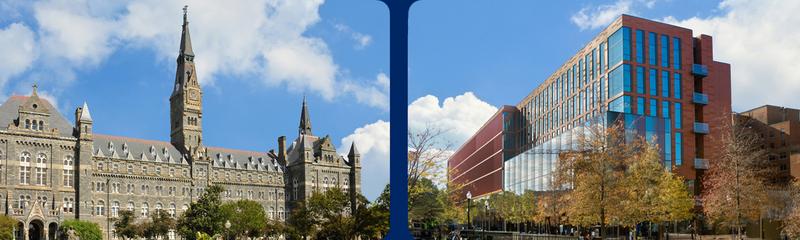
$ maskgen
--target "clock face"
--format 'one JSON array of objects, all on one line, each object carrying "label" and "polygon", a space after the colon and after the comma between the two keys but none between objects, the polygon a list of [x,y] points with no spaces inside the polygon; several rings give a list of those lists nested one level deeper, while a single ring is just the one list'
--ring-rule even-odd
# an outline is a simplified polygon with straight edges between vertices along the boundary
[{"label": "clock face", "polygon": [[195,101],[199,99],[199,94],[197,90],[192,90],[190,91],[189,92],[189,98],[190,100],[194,100]]}]

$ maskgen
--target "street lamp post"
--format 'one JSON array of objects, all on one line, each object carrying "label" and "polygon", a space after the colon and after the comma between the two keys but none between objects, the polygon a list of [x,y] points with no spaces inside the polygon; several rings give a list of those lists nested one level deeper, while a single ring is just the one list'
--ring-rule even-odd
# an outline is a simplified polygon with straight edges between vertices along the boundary
[{"label": "street lamp post", "polygon": [[468,201],[467,210],[467,217],[468,229],[471,229],[472,227],[472,223],[470,217],[470,215],[472,195],[470,191],[469,190],[466,194],[466,197]]},{"label": "street lamp post", "polygon": [[485,221],[487,226],[484,228],[490,228],[491,226],[491,224],[489,218],[489,205],[488,201],[484,201],[485,209],[484,214],[485,212]]}]

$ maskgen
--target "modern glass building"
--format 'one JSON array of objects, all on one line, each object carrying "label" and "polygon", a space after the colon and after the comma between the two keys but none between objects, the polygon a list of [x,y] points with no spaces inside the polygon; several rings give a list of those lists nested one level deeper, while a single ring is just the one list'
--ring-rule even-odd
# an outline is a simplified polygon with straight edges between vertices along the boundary
[{"label": "modern glass building", "polygon": [[503,164],[503,190],[521,192],[526,190],[549,191],[550,175],[558,163],[558,153],[571,148],[584,127],[591,122],[606,123],[613,120],[625,121],[626,128],[655,139],[661,148],[664,167],[685,177],[697,194],[700,190],[695,181],[708,166],[708,161],[718,156],[717,151],[705,147],[717,145],[719,130],[731,117],[730,65],[714,61],[711,36],[704,35],[693,37],[692,30],[680,27],[623,14],[545,80],[516,106],[513,144],[503,144],[511,148]]}]

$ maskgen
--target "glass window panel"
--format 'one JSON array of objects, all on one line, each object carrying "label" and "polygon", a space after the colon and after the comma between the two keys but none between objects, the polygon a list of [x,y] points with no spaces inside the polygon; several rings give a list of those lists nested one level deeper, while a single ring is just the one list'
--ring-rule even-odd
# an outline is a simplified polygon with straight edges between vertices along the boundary
[{"label": "glass window panel", "polygon": [[644,94],[645,85],[644,80],[645,76],[644,67],[638,66],[637,65],[636,74],[636,92],[640,94]]},{"label": "glass window panel", "polygon": [[636,62],[639,63],[643,63],[644,61],[644,31],[642,30],[637,30],[636,33]]},{"label": "glass window panel", "polygon": [[657,116],[657,106],[658,101],[655,99],[650,99],[649,104],[650,104],[650,108],[649,115],[653,117]]},{"label": "glass window panel", "polygon": [[624,113],[630,113],[631,109],[631,107],[630,96],[625,95],[623,96],[613,100],[609,103],[609,107],[608,110],[611,111],[619,112]]},{"label": "glass window panel", "polygon": [[682,120],[681,103],[677,102],[676,102],[673,104],[674,108],[674,118],[675,126],[673,126],[677,129],[680,129]]},{"label": "glass window panel", "polygon": [[649,82],[649,94],[653,96],[658,96],[657,87],[657,70],[655,69],[649,69],[649,76],[648,74]]},{"label": "glass window panel", "polygon": [[662,70],[661,82],[662,87],[661,92],[661,96],[665,97],[669,97],[669,85],[670,87],[669,78],[670,76],[668,71],[666,71]]},{"label": "glass window panel", "polygon": [[645,98],[643,97],[637,97],[637,112],[634,114],[645,115]]},{"label": "glass window panel", "polygon": [[630,91],[631,86],[630,85],[630,65],[624,64],[621,66],[616,68],[609,73],[609,91],[608,96],[616,96],[624,91]]},{"label": "glass window panel", "polygon": [[669,101],[664,100],[663,102],[662,100],[662,107],[661,105],[662,111],[662,118],[669,118],[670,116],[670,112],[669,114],[670,109],[670,105]]},{"label": "glass window panel", "polygon": [[674,73],[673,77],[673,85],[674,83],[673,90],[674,98],[679,99],[681,99],[682,92],[681,87],[681,74],[677,73]]},{"label": "glass window panel", "polygon": [[609,53],[609,65],[613,66],[619,63],[624,60],[630,60],[630,28],[626,27],[622,27],[622,28],[618,30],[608,38],[609,48],[608,55]]},{"label": "glass window panel", "polygon": [[599,67],[598,67],[600,71],[604,70],[604,57],[605,43],[600,43],[599,48]]},{"label": "glass window panel", "polygon": [[649,43],[649,52],[648,57],[650,66],[651,65],[656,65],[657,63],[657,55],[656,51],[657,47],[657,34],[653,32],[649,32],[648,45]]}]

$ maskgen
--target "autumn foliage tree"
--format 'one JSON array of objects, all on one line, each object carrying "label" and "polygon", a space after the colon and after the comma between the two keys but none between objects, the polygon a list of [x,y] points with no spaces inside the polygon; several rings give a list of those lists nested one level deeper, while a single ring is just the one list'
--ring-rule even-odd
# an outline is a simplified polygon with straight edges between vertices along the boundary
[{"label": "autumn foliage tree", "polygon": [[[691,218],[694,202],[682,178],[670,172],[661,162],[662,157],[655,138],[647,139],[635,132],[625,129],[621,122],[607,125],[597,124],[586,126],[577,137],[577,148],[565,153],[560,154],[560,161],[554,174],[554,189],[561,195],[559,200],[543,198],[553,207],[543,207],[543,211],[548,217],[555,218],[562,212],[557,207],[562,205],[570,223],[583,226],[600,225],[600,236],[605,237],[606,226],[610,224],[621,226],[633,227],[643,222],[660,222],[685,220]],[[560,189],[568,189],[561,194]]]},{"label": "autumn foliage tree", "polygon": [[740,238],[745,221],[757,220],[769,202],[767,191],[766,176],[775,171],[766,160],[766,152],[761,148],[763,139],[743,122],[737,121],[727,127],[723,134],[720,158],[710,161],[710,165],[703,182],[704,192],[701,197],[703,205],[703,211],[713,222],[725,227],[733,227]]},{"label": "autumn foliage tree", "polygon": [[572,188],[564,197],[570,203],[567,207],[566,212],[568,217],[573,224],[587,226],[600,224],[600,235],[605,237],[605,228],[611,219],[622,219],[622,212],[616,210],[626,208],[622,204],[628,197],[626,190],[625,177],[627,165],[636,157],[639,150],[644,149],[646,142],[641,138],[626,139],[626,134],[621,124],[612,124],[607,126],[600,124],[593,124],[583,128],[582,134],[578,135],[577,141],[578,148],[570,152],[561,154],[557,170],[562,177],[559,184],[568,185]]},{"label": "autumn foliage tree", "polygon": [[443,161],[445,161],[449,155],[450,144],[443,141],[443,135],[445,131],[439,128],[429,126],[420,130],[409,130],[408,137],[408,186],[409,198],[408,205],[409,211],[413,211],[417,207],[415,203],[419,197],[433,190],[426,185],[419,182],[427,178],[435,183],[441,183],[446,181],[446,176],[444,176],[444,166]]},{"label": "autumn foliage tree", "polygon": [[791,239],[800,239],[800,180],[795,179],[790,186],[788,190],[788,195],[790,200],[788,207],[787,205],[786,214],[782,219],[782,233],[789,237]]}]

